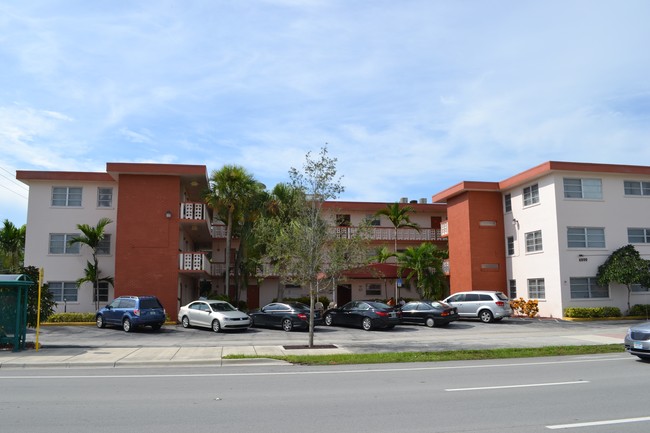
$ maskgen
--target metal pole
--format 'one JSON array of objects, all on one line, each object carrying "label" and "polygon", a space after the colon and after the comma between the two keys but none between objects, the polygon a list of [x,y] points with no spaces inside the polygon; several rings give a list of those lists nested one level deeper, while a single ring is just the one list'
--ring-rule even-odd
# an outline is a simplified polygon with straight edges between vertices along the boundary
[{"label": "metal pole", "polygon": [[39,341],[40,327],[40,322],[41,300],[41,292],[42,288],[43,276],[44,271],[43,268],[39,268],[38,288],[37,293],[38,293],[37,300],[37,314],[36,329],[35,346],[35,350],[38,351],[40,347]]}]

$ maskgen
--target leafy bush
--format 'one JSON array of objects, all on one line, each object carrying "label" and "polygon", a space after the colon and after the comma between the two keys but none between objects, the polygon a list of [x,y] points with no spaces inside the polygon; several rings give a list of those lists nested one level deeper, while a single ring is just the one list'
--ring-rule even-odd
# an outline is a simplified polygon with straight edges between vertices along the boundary
[{"label": "leafy bush", "polygon": [[570,318],[597,318],[620,317],[622,316],[620,309],[616,307],[575,307],[571,308],[566,308],[564,311],[564,316]]},{"label": "leafy bush", "polygon": [[629,312],[628,313],[629,316],[642,316],[646,317],[650,315],[650,305],[644,304],[637,304],[633,306],[632,306]]},{"label": "leafy bush", "polygon": [[46,322],[53,323],[59,323],[66,322],[70,323],[85,322],[95,322],[95,313],[76,313],[72,312],[68,313],[55,313],[49,316]]},{"label": "leafy bush", "polygon": [[512,309],[522,315],[532,318],[536,316],[539,312],[538,300],[535,299],[526,301],[522,296],[518,299],[514,299],[510,301],[510,305]]}]

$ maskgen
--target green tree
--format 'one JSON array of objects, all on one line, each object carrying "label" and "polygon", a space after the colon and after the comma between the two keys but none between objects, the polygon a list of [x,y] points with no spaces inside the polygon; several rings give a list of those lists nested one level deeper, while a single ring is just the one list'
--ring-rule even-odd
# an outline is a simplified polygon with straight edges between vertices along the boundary
[{"label": "green tree", "polygon": [[597,277],[597,283],[602,286],[607,286],[611,283],[617,283],[627,286],[627,300],[628,312],[630,309],[630,297],[633,284],[641,284],[650,288],[650,261],[643,259],[640,254],[633,245],[627,245],[614,251],[603,264],[598,267]]},{"label": "green tree", "polygon": [[0,253],[2,268],[6,270],[5,272],[12,273],[18,273],[23,264],[25,243],[26,226],[16,227],[13,223],[6,219],[3,221],[3,226],[0,230]]},{"label": "green tree", "polygon": [[407,282],[414,282],[418,291],[423,299],[441,299],[446,288],[447,284],[445,275],[442,268],[443,260],[447,258],[447,252],[438,249],[434,244],[428,243],[423,243],[417,247],[410,247],[398,254],[398,258],[400,265],[400,272],[407,271],[405,278]]},{"label": "green tree", "polygon": [[93,269],[93,278],[94,276],[93,287],[94,297],[97,310],[99,307],[99,298],[98,293],[100,277],[100,274],[97,255],[98,249],[105,237],[105,229],[108,224],[112,223],[112,220],[108,218],[101,218],[98,222],[96,226],[91,226],[87,224],[77,224],[77,229],[81,231],[82,235],[76,236],[69,240],[69,245],[79,244],[87,246],[91,249],[92,259],[92,263],[89,262],[89,266],[85,269],[85,275],[88,276],[87,270]]},{"label": "green tree", "polygon": [[[87,282],[88,282],[94,285],[94,287],[98,288],[100,282],[107,282],[110,286],[114,286],[114,279],[108,276],[106,277],[101,277],[100,275],[101,271],[92,263],[88,261],[85,269],[84,270],[84,276],[76,281],[77,288],[78,287]],[[99,298],[98,293],[99,292],[95,291],[95,295],[96,303],[99,304]]]},{"label": "green tree", "polygon": [[233,231],[234,224],[239,224],[245,204],[259,189],[259,182],[243,167],[235,165],[224,165],[221,169],[213,171],[210,178],[210,189],[205,197],[206,203],[215,211],[217,218],[226,225],[225,278],[225,293],[228,294],[230,286],[231,258]]},{"label": "green tree", "polygon": [[[397,248],[398,232],[399,228],[412,228],[419,231],[419,225],[410,221],[410,214],[415,212],[414,208],[409,205],[401,205],[397,203],[389,204],[385,208],[376,212],[375,216],[386,216],[394,227],[394,253],[396,256],[398,252]],[[398,283],[396,280],[395,285],[395,298],[399,298],[398,287]]]},{"label": "green tree", "polygon": [[[28,327],[36,327],[37,325],[39,299],[38,294],[39,268],[31,266],[30,266],[20,268],[20,273],[27,275],[35,283],[28,291],[27,324]],[[41,289],[40,306],[40,318],[41,322],[46,321],[54,312],[56,302],[52,293],[50,292],[47,284],[43,282]]]}]

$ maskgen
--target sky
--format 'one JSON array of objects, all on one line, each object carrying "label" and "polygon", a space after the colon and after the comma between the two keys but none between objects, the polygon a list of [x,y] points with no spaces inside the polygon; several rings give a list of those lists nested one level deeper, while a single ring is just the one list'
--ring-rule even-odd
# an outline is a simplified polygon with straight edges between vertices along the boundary
[{"label": "sky", "polygon": [[499,181],[550,160],[561,161],[650,165],[650,2],[643,0],[399,0],[202,0],[26,1],[0,0],[0,220],[7,219],[19,226],[26,223],[28,187],[14,178],[16,170],[105,171],[107,162],[143,162],[205,165],[209,173],[227,164],[241,165],[268,187],[288,181],[290,168],[302,168],[308,151],[315,157],[324,146],[335,160],[344,190],[339,200],[386,202],[427,198],[464,180]]}]

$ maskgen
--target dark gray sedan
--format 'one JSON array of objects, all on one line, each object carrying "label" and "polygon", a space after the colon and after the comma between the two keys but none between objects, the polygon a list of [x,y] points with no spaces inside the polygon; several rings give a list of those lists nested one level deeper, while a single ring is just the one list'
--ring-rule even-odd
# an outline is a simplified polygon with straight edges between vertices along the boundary
[{"label": "dark gray sedan", "polygon": [[[252,326],[267,327],[278,327],[288,332],[294,329],[309,329],[309,323],[310,307],[305,304],[298,302],[289,302],[285,303],[279,302],[275,302],[267,305],[258,310],[253,311],[249,313],[252,321]],[[318,325],[321,321],[321,314],[318,310],[314,312],[314,323]]]},{"label": "dark gray sedan", "polygon": [[390,329],[400,322],[397,311],[392,307],[381,302],[371,301],[351,301],[339,308],[330,309],[325,312],[324,318],[325,324],[329,326],[333,325],[352,326],[359,327],[368,331],[375,328],[381,328]]},{"label": "dark gray sedan", "polygon": [[425,325],[429,327],[440,326],[446,326],[451,322],[459,319],[459,315],[456,308],[444,303],[437,301],[413,301],[404,305],[401,309],[401,322],[405,324],[414,324]]}]

